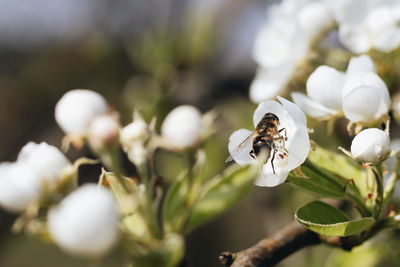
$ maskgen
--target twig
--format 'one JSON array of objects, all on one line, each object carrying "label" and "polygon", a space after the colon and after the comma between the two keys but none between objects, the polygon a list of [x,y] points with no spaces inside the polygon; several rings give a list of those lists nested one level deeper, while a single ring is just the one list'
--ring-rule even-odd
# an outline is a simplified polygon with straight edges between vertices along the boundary
[{"label": "twig", "polygon": [[280,230],[273,235],[262,240],[253,246],[245,250],[236,253],[228,252],[223,252],[219,257],[219,261],[226,266],[237,267],[261,267],[272,266],[276,264],[293,253],[305,247],[323,243],[346,250],[350,250],[354,247],[362,243],[362,240],[356,236],[340,238],[341,237],[322,237],[315,233],[305,228],[301,225],[296,223],[293,223]]}]

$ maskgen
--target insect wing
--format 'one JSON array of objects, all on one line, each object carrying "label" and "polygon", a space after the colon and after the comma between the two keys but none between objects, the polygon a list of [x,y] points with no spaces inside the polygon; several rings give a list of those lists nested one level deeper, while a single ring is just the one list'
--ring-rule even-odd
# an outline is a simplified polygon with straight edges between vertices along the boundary
[{"label": "insect wing", "polygon": [[225,163],[232,161],[239,153],[241,153],[243,149],[249,145],[253,140],[256,134],[256,132],[254,131],[246,138],[231,152],[229,157],[225,160]]}]

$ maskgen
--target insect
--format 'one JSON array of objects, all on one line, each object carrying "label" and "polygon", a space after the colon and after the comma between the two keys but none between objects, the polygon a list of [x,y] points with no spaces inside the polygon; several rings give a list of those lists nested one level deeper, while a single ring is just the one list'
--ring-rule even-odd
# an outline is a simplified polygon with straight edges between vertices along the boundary
[{"label": "insect", "polygon": [[[286,130],[285,128],[278,130],[279,123],[279,119],[274,113],[266,113],[257,125],[254,131],[246,138],[232,151],[230,155],[225,162],[229,162],[230,161],[252,142],[252,149],[249,153],[251,157],[255,159],[262,152],[267,154],[267,162],[270,157],[272,151],[271,166],[275,175],[274,161],[277,154],[283,160],[287,155],[287,151],[285,147],[285,141],[287,141]],[[283,132],[283,135],[280,134]]]}]

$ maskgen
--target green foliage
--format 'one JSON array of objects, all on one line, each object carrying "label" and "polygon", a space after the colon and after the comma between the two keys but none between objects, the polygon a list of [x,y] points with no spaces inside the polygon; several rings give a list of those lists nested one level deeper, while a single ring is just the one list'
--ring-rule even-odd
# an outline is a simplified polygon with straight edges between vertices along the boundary
[{"label": "green foliage", "polygon": [[295,216],[296,220],[312,231],[327,236],[346,236],[355,235],[373,226],[375,221],[372,217],[366,217],[359,219],[351,220],[347,215],[338,209],[323,202],[319,201],[312,201],[297,210]]},{"label": "green foliage", "polygon": [[192,230],[198,226],[207,222],[214,218],[233,206],[235,204],[249,192],[259,170],[259,165],[248,165],[246,166],[232,165],[221,175],[213,178],[204,185],[199,193],[197,201],[189,218],[188,225],[188,231]]},{"label": "green foliage", "polygon": [[345,181],[340,184],[333,180],[327,179],[323,176],[317,173],[311,169],[305,166],[301,166],[301,170],[304,176],[299,176],[302,174],[295,175],[297,174],[292,173],[288,176],[288,180],[292,183],[291,184],[306,191],[310,193],[316,194],[317,196],[335,198],[344,198],[346,194],[341,185],[342,183],[343,185]]}]

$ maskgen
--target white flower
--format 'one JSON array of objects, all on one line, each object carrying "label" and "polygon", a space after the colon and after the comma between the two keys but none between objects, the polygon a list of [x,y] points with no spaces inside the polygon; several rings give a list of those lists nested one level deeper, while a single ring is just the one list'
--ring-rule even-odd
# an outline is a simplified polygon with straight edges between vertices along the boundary
[{"label": "white flower", "polygon": [[388,89],[383,80],[375,73],[371,60],[365,56],[362,58],[353,58],[350,62],[346,76],[346,80],[343,86],[342,95],[343,107],[343,111],[346,118],[353,122],[372,123],[381,119],[386,115],[389,110],[391,102]]},{"label": "white flower", "polygon": [[44,142],[37,144],[33,142],[30,142],[21,149],[17,160],[19,164],[29,165],[30,169],[36,173],[36,174],[42,182],[46,182],[50,184],[54,184],[59,180],[63,170],[71,165],[70,161],[66,157],[59,149]]},{"label": "white flower", "polygon": [[379,129],[375,128],[370,128],[362,131],[356,135],[352,142],[351,147],[351,153],[354,158],[362,162],[367,163],[376,163],[383,160],[387,157],[390,152],[390,141],[389,134]]},{"label": "white flower", "polygon": [[62,172],[71,165],[68,159],[55,147],[44,143],[38,144],[31,142],[23,147],[19,153],[17,161],[12,163],[0,163],[0,205],[11,211],[20,212],[24,210],[32,203],[39,200],[44,192],[44,186],[53,187],[62,177]]},{"label": "white flower", "polygon": [[149,137],[150,133],[148,124],[143,120],[142,119],[138,119],[124,127],[121,132],[120,139],[122,144],[127,144],[127,145],[133,142],[140,141],[144,141]]},{"label": "white flower", "polygon": [[138,117],[131,123],[126,126],[121,130],[120,139],[121,144],[123,149],[127,154],[130,161],[137,165],[142,164],[146,159],[147,155],[147,151],[145,147],[145,143],[150,136],[150,131],[149,126],[140,116],[136,116]]},{"label": "white flower", "polygon": [[35,173],[26,166],[16,163],[0,163],[0,206],[11,212],[22,212],[33,202],[37,200],[40,196],[40,181],[37,177]]},{"label": "white flower", "polygon": [[301,8],[298,13],[298,19],[300,26],[304,29],[308,36],[311,36],[311,38],[315,38],[321,31],[326,28],[333,23],[333,15],[328,8],[323,2],[319,1],[313,1],[306,5]]},{"label": "white flower", "polygon": [[202,117],[200,111],[196,108],[192,106],[187,105],[183,105],[175,108],[169,113],[163,122],[161,129],[162,135],[165,141],[169,146],[174,147],[180,149],[191,147],[197,144],[200,140],[201,133],[202,129]]},{"label": "white flower", "polygon": [[305,56],[307,52],[307,39],[302,34],[302,32],[296,20],[282,17],[280,18],[271,20],[262,27],[255,40],[253,54],[254,58],[258,64],[265,68],[278,66],[286,62],[296,60]]},{"label": "white flower", "polygon": [[252,101],[256,103],[269,99],[276,97],[278,95],[282,94],[293,72],[295,65],[291,63],[286,64],[282,64],[273,68],[265,69],[260,67],[250,86],[249,96]]},{"label": "white flower", "polygon": [[250,88],[250,97],[253,102],[259,102],[276,97],[278,95],[282,94],[297,67],[308,55],[311,43],[333,20],[330,12],[323,1],[301,1],[285,0],[278,4],[273,5],[269,10],[267,20],[260,30],[254,42],[253,57],[260,66],[260,68]]},{"label": "white flower", "polygon": [[78,89],[67,92],[62,97],[55,106],[55,120],[65,133],[72,135],[85,135],[90,124],[94,119],[96,117],[104,114],[107,112],[108,108],[106,101],[100,94],[90,90]]},{"label": "white flower", "polygon": [[108,145],[113,144],[118,138],[120,126],[117,120],[114,116],[110,115],[102,115],[93,119],[93,120],[90,124],[88,131],[88,138],[89,142],[94,149],[101,149]]},{"label": "white flower", "polygon": [[343,44],[354,53],[361,53],[366,52],[372,48],[376,49],[383,52],[389,52],[400,46],[400,4],[398,1],[386,0],[337,0],[333,2],[335,18],[339,25],[339,37]]},{"label": "white flower", "polygon": [[[267,101],[260,103],[254,113],[253,118],[255,128],[266,113],[271,113],[277,116],[279,120],[278,130],[281,130],[280,135],[287,138],[287,141],[279,140],[277,146],[273,163],[274,169],[271,163],[273,152],[272,150],[269,157],[262,169],[261,173],[255,184],[259,186],[266,186],[270,187],[278,185],[284,182],[289,172],[303,163],[308,155],[310,145],[305,115],[297,105],[283,98],[277,97],[280,102],[274,101]],[[234,153],[234,151],[252,132],[245,129],[241,129],[236,131],[230,136],[228,148],[234,160],[239,164],[249,164],[255,161],[250,154],[253,149],[252,142],[245,142],[245,146],[241,149],[239,153]],[[287,150],[287,155],[284,155],[285,149]]]},{"label": "white flower", "polygon": [[320,66],[310,75],[307,81],[307,96],[296,92],[292,93],[292,97],[295,103],[299,105],[306,113],[312,117],[320,119],[327,119],[344,113],[345,117],[351,121],[357,123],[373,123],[380,120],[385,117],[390,107],[390,97],[388,89],[383,81],[375,72],[375,68],[372,60],[366,55],[355,57],[350,60],[347,70],[345,74],[327,66]]},{"label": "white flower", "polygon": [[50,233],[56,244],[63,250],[74,255],[92,257],[100,257],[109,251],[117,243],[119,230],[118,227],[118,219],[119,217],[116,204],[113,196],[107,189],[94,185],[84,185],[69,195],[56,207],[51,208],[48,215],[48,224]]},{"label": "white flower", "polygon": [[306,84],[307,96],[296,92],[292,93],[292,97],[295,103],[299,105],[306,113],[315,118],[323,119],[335,116],[341,113],[342,105],[342,90],[345,79],[345,74],[329,66],[319,66],[309,77]]}]

